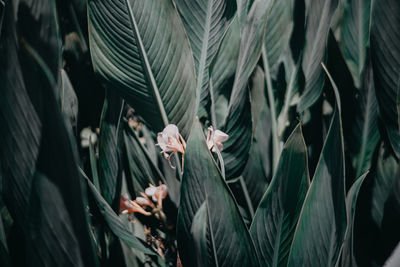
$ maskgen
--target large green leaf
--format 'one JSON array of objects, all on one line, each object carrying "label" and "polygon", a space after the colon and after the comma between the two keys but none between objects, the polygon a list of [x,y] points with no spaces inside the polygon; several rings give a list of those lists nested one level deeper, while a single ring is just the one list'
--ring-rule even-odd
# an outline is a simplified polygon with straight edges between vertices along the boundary
[{"label": "large green leaf", "polygon": [[400,157],[400,137],[398,121],[397,98],[397,91],[400,86],[400,26],[400,2],[396,0],[382,0],[380,1],[373,1],[371,24],[371,52],[376,94],[380,109],[380,113],[387,131],[393,149],[398,157]]},{"label": "large green leaf", "polygon": [[348,67],[352,75],[356,87],[360,88],[362,81],[362,75],[367,57],[367,46],[369,45],[370,23],[370,16],[371,0],[346,0],[344,4],[344,11],[341,32],[341,48]]},{"label": "large green leaf", "polygon": [[305,47],[303,53],[302,67],[305,78],[305,88],[299,103],[296,109],[300,112],[304,111],[316,102],[320,96],[325,82],[325,75],[321,66],[321,62],[326,63],[326,50],[331,20],[335,10],[338,4],[338,0],[306,0],[306,28]]},{"label": "large green leaf", "polygon": [[121,185],[122,173],[121,158],[122,148],[121,150],[122,134],[121,129],[119,129],[122,115],[123,102],[115,91],[107,91],[102,112],[100,126],[99,151],[99,181],[102,194],[108,203],[116,210],[118,211],[120,194],[119,190]]},{"label": "large green leaf", "polygon": [[219,46],[232,17],[235,11],[233,7],[231,1],[223,0],[206,0],[202,1],[192,0],[176,0],[175,3],[182,17],[184,26],[185,26],[193,53],[197,77],[197,84],[196,88],[197,96],[197,100],[200,104],[198,113],[200,117],[205,116],[208,109],[209,101],[209,67],[218,50]]},{"label": "large green leaf", "polygon": [[21,69],[17,53],[17,38],[14,21],[14,7],[9,0],[5,10],[4,26],[0,38],[0,78],[2,82],[0,84],[0,136],[0,159],[3,186],[2,195],[3,199],[15,221],[22,227],[26,215],[24,211],[28,204],[33,174],[35,170],[36,161],[39,153],[39,147],[41,136],[41,124],[40,119],[29,97]]},{"label": "large green leaf", "polygon": [[288,139],[283,149],[277,168],[276,172],[255,214],[252,224],[250,228],[250,232],[261,260],[262,266],[286,266],[293,237],[304,199],[306,195],[309,183],[309,176],[307,162],[306,146],[302,134],[300,125],[298,125]]},{"label": "large green leaf", "polygon": [[369,60],[362,75],[362,83],[356,103],[355,118],[352,124],[352,130],[350,135],[348,135],[350,139],[348,143],[353,156],[353,165],[356,171],[356,177],[360,176],[365,172],[370,169],[372,157],[380,138],[380,134],[378,128],[378,105],[375,94],[372,67]]},{"label": "large green leaf", "polygon": [[344,238],[346,230],[345,181],[344,150],[341,116],[340,103],[339,95],[335,84],[331,80],[335,93],[336,99],[336,103],[331,122],[318,164],[315,171],[314,177],[306,197],[298,224],[290,253],[288,266],[334,266],[338,263],[339,254]]},{"label": "large green leaf", "polygon": [[206,199],[209,209],[208,218],[207,255],[207,263],[215,267],[214,261],[215,257],[219,266],[259,266],[257,256],[249,233],[240,215],[237,205],[216,164],[210,152],[207,147],[203,132],[200,123],[196,121],[191,132],[187,145],[185,156],[185,165],[181,189],[181,197],[177,225],[177,238],[179,251],[183,266],[198,266],[195,250],[195,241],[191,231],[195,215]]},{"label": "large green leaf", "polygon": [[29,207],[27,208],[28,218],[26,226],[27,230],[26,240],[27,242],[27,262],[29,262],[29,266],[84,266],[82,259],[84,255],[79,251],[79,241],[73,229],[73,225],[69,215],[61,193],[57,186],[53,183],[45,176],[39,173],[35,173]]},{"label": "large green leaf", "polygon": [[395,157],[388,152],[384,145],[381,145],[378,156],[376,164],[376,170],[373,181],[372,190],[372,201],[371,214],[374,221],[381,230],[384,213],[384,208],[387,201],[393,189],[394,184],[397,178],[397,174],[399,170],[399,166],[397,161]]},{"label": "large green leaf", "polygon": [[262,41],[265,35],[265,27],[271,4],[271,1],[257,0],[253,4],[243,29],[241,39],[239,56],[234,83],[228,109],[228,113],[225,124],[224,131],[229,135],[229,139],[224,145],[224,149],[222,153],[224,160],[226,172],[226,177],[230,178],[239,176],[246,164],[251,143],[252,135],[252,128],[251,107],[248,86],[248,81],[256,65],[261,53],[262,45]]},{"label": "large green leaf", "polygon": [[341,266],[351,267],[352,266],[357,266],[355,259],[353,244],[353,240],[354,224],[356,208],[357,200],[359,192],[364,180],[367,175],[367,173],[360,177],[354,182],[349,191],[346,198],[346,203],[348,226],[341,255]]},{"label": "large green leaf", "polygon": [[171,0],[164,1],[152,0],[145,1],[139,0],[130,1],[89,0],[88,5],[90,46],[93,64],[95,70],[112,90],[117,90],[124,96],[143,119],[155,130],[162,130],[166,124],[172,123],[177,125],[182,135],[186,137],[192,125],[194,116],[196,78],[192,53],[182,22]]},{"label": "large green leaf", "polygon": [[289,46],[289,40],[292,32],[293,24],[292,18],[293,8],[293,0],[275,0],[271,8],[270,15],[268,16],[264,44],[268,60],[269,68],[271,76],[274,79],[277,73],[279,65],[279,60],[283,52],[288,52],[287,50]]}]

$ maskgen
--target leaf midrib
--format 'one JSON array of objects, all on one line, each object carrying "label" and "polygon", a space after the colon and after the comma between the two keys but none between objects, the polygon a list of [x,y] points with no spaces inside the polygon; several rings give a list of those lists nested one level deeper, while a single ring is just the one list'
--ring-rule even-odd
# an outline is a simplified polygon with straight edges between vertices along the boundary
[{"label": "leaf midrib", "polygon": [[137,40],[137,43],[141,57],[143,60],[144,65],[144,69],[147,75],[146,75],[150,81],[150,86],[153,90],[154,97],[156,98],[156,102],[158,107],[161,114],[162,119],[165,126],[169,124],[167,115],[160,95],[159,89],[156,82],[152,72],[151,68],[147,55],[146,51],[143,44],[135,18],[130,5],[129,0],[125,0],[126,5],[128,9],[129,15],[134,32],[135,33],[133,37]]}]

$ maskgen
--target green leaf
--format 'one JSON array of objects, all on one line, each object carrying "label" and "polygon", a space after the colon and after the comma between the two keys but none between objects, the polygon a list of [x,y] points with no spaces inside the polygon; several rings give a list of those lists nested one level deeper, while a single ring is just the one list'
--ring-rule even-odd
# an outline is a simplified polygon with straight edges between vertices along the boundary
[{"label": "green leaf", "polygon": [[297,108],[298,112],[302,112],[314,104],[320,96],[325,82],[325,75],[321,66],[321,62],[326,63],[326,50],[328,39],[328,35],[331,23],[331,19],[338,4],[338,0],[306,0],[306,26],[305,47],[303,53],[302,67],[305,78],[305,87],[301,98]]},{"label": "green leaf", "polygon": [[3,0],[0,0],[0,35],[1,37],[2,29],[3,22],[5,9],[5,4]]},{"label": "green leaf", "polygon": [[387,130],[390,142],[398,158],[400,157],[400,138],[398,117],[399,112],[397,108],[397,92],[400,85],[400,27],[396,26],[400,24],[400,2],[396,0],[373,1],[371,24],[371,52],[372,64],[374,72],[374,78],[377,98],[380,109],[380,113]]},{"label": "green leaf", "polygon": [[209,67],[218,50],[222,39],[230,23],[234,12],[231,1],[223,0],[208,0],[199,2],[195,0],[176,0],[175,3],[181,15],[190,43],[193,53],[196,70],[197,82],[196,90],[197,96],[197,106],[200,102],[198,113],[199,117],[203,117],[207,115],[209,100]]},{"label": "green leaf", "polygon": [[35,173],[31,196],[29,206],[27,210],[28,213],[26,225],[27,231],[26,239],[27,245],[27,260],[30,266],[84,266],[82,259],[84,255],[79,251],[79,242],[73,228],[73,224],[71,220],[61,192],[53,182],[45,176],[39,173]]},{"label": "green leaf", "polygon": [[160,180],[165,183],[165,179],[157,167],[151,159],[146,150],[141,143],[136,133],[132,129],[127,122],[123,122],[124,125],[123,136],[125,144],[125,148],[124,155],[126,163],[127,173],[127,182],[131,184],[136,194],[145,190],[150,184],[157,185]]},{"label": "green leaf", "polygon": [[348,144],[353,156],[353,162],[356,172],[356,177],[358,177],[370,169],[372,157],[380,138],[380,135],[378,127],[378,105],[375,94],[372,67],[368,60],[368,62],[362,75],[362,83],[356,103],[355,118],[353,121],[351,135],[347,135],[350,137]]},{"label": "green leaf", "polygon": [[101,117],[100,127],[99,148],[99,181],[102,194],[107,202],[116,210],[118,210],[119,204],[121,180],[122,178],[121,154],[122,134],[119,128],[121,120],[123,106],[123,102],[116,93],[117,92],[107,90]]},{"label": "green leaf", "polygon": [[17,53],[17,38],[13,15],[14,9],[13,2],[8,2],[5,11],[4,26],[0,38],[0,78],[2,82],[0,84],[0,136],[0,151],[2,180],[2,197],[14,220],[22,227],[26,215],[24,211],[28,204],[32,180],[36,165],[36,161],[39,154],[39,149],[42,123],[29,97]]},{"label": "green leaf", "polygon": [[255,0],[236,0],[237,6],[237,14],[241,28],[243,28],[243,24],[244,25],[248,15],[250,9],[254,1]]},{"label": "green leaf", "polygon": [[344,148],[339,94],[335,85],[328,72],[327,74],[332,83],[336,98],[336,103],[331,122],[327,135],[315,173],[303,206],[290,253],[288,266],[334,266],[337,264],[341,247],[343,242],[346,230],[345,183]]},{"label": "green leaf", "polygon": [[367,57],[367,46],[369,45],[370,23],[370,18],[371,0],[346,0],[344,6],[344,11],[341,29],[341,48],[344,58],[353,78],[355,86],[360,89],[362,81],[362,76]]},{"label": "green leaf", "polygon": [[257,210],[250,229],[250,232],[255,244],[258,254],[261,258],[261,266],[286,266],[293,237],[304,199],[306,195],[309,183],[309,176],[307,162],[306,146],[302,134],[300,125],[298,125],[288,139],[282,151],[276,172]]},{"label": "green leaf", "polygon": [[257,63],[261,53],[262,45],[262,41],[265,36],[265,27],[271,4],[271,1],[264,1],[258,0],[253,4],[243,29],[242,33],[238,63],[227,115],[224,131],[230,136],[224,145],[224,149],[222,153],[224,160],[227,178],[231,178],[238,177],[243,170],[248,159],[248,154],[250,149],[252,136],[252,128],[251,107],[248,86],[248,81]]},{"label": "green leaf", "polygon": [[[208,150],[202,129],[200,123],[196,121],[189,137],[185,157],[185,165],[181,189],[181,197],[177,223],[177,238],[179,251],[183,266],[197,266],[197,260],[194,252],[195,246],[195,241],[191,231],[195,215],[206,199],[209,207],[209,211],[208,215],[209,219],[208,225],[210,233],[207,237],[208,264],[215,266],[212,260],[214,256],[217,258],[218,266],[259,266],[257,256],[249,233],[241,217],[235,201],[219,170],[214,161],[210,151]],[[209,254],[214,250],[216,255]]]},{"label": "green leaf", "polygon": [[275,79],[278,70],[280,58],[284,52],[288,52],[289,42],[293,27],[292,15],[293,11],[293,0],[275,0],[271,8],[270,14],[267,20],[266,33],[264,43],[268,60],[269,68],[271,75],[272,79]]},{"label": "green leaf", "polygon": [[183,136],[187,136],[193,122],[195,105],[195,97],[196,77],[191,49],[181,20],[172,1],[150,0],[146,1],[138,0],[129,1],[107,0],[89,0],[88,6],[90,47],[94,69],[111,89],[116,90],[127,100],[150,127],[157,131],[161,130],[169,123],[176,124]]},{"label": "green leaf", "polygon": [[387,149],[385,149],[384,145],[381,145],[378,156],[376,164],[376,170],[373,181],[372,190],[372,201],[371,214],[374,221],[381,230],[384,213],[385,204],[389,197],[392,190],[397,177],[397,174],[399,170],[399,166],[395,157],[389,153]]},{"label": "green leaf", "polygon": [[149,255],[156,255],[156,253],[146,246],[144,241],[142,241],[136,237],[134,235],[125,225],[120,218],[113,210],[108,204],[88,178],[86,176],[86,180],[91,193],[95,200],[98,208],[108,226],[112,232],[129,246],[140,251]]},{"label": "green leaf", "polygon": [[353,240],[354,224],[356,209],[357,200],[360,189],[368,173],[365,173],[354,182],[347,194],[346,201],[347,219],[348,227],[345,238],[341,255],[341,266],[351,267],[352,266],[357,266],[355,259],[354,250]]}]

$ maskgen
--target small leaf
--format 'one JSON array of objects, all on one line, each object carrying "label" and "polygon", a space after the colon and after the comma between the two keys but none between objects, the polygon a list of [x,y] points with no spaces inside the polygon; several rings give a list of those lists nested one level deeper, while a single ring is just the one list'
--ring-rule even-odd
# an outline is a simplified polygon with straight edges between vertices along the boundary
[{"label": "small leaf", "polygon": [[[200,123],[196,121],[189,137],[185,157],[185,165],[181,188],[181,197],[177,223],[177,236],[179,252],[183,266],[198,266],[196,255],[198,253],[193,253],[195,248],[195,242],[194,237],[191,232],[194,218],[201,205],[207,200],[209,211],[208,215],[209,219],[208,225],[210,233],[207,237],[207,245],[208,259],[213,259],[214,256],[209,253],[214,253],[219,266],[259,266],[257,256],[249,233],[241,217],[235,201],[231,193],[214,161],[210,151],[208,150],[202,129]],[[214,262],[209,260],[208,264],[215,266]]]},{"label": "small leaf", "polygon": [[347,194],[346,201],[347,219],[348,227],[345,238],[342,251],[341,258],[341,266],[352,267],[350,266],[356,267],[357,265],[355,260],[353,240],[354,224],[356,209],[357,200],[360,189],[368,173],[365,173],[354,182]]},{"label": "small leaf", "polygon": [[309,183],[309,178],[307,162],[306,146],[301,131],[301,127],[299,124],[288,139],[283,149],[277,168],[276,172],[257,210],[250,229],[258,254],[261,258],[262,266],[286,266],[293,237],[304,199],[306,195]]}]

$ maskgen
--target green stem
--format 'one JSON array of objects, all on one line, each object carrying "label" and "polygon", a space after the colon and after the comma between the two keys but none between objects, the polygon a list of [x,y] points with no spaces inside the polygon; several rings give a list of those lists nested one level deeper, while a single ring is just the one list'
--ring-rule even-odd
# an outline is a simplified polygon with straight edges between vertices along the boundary
[{"label": "green stem", "polygon": [[247,187],[242,176],[240,176],[239,180],[242,188],[243,194],[245,198],[247,204],[251,217],[252,218],[253,218],[255,213],[252,204],[252,200],[251,202],[250,196],[248,192]]},{"label": "green stem", "polygon": [[274,173],[279,159],[280,153],[280,149],[279,140],[277,132],[277,120],[275,106],[275,100],[274,98],[272,85],[267,57],[265,46],[263,46],[262,51],[262,57],[264,68],[266,82],[267,86],[268,100],[270,108],[271,120],[271,124],[273,152],[273,160],[272,158],[273,166],[273,173]]}]

